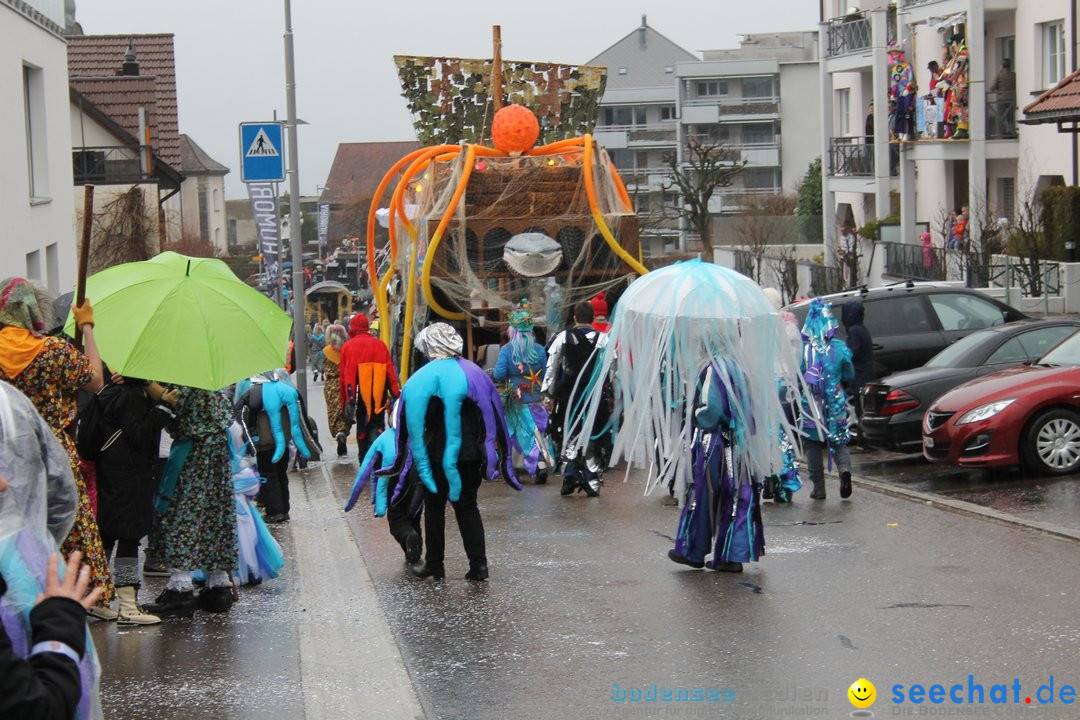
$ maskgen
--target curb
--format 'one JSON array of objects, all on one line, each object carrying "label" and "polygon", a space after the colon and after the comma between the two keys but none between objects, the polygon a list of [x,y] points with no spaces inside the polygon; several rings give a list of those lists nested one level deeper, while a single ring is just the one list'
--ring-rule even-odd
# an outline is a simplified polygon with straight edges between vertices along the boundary
[{"label": "curb", "polygon": [[959,514],[977,517],[990,521],[1022,528],[1027,530],[1068,540],[1080,542],[1080,531],[1056,524],[1027,519],[1007,513],[991,509],[974,503],[943,497],[939,495],[903,488],[883,482],[852,475],[852,483],[880,493],[936,507],[943,510]]}]

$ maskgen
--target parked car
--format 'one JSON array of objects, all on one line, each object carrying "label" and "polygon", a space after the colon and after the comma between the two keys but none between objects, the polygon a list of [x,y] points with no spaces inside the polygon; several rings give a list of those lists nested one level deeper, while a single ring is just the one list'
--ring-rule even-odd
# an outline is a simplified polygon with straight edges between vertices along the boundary
[{"label": "parked car", "polygon": [[[1028,318],[1023,313],[997,300],[976,291],[933,283],[920,284],[908,283],[867,290],[856,290],[823,296],[824,301],[832,303],[834,316],[840,321],[842,305],[849,300],[860,299],[865,307],[864,323],[872,336],[877,378],[883,378],[893,373],[920,367],[948,345],[978,330]],[[809,310],[809,299],[787,306],[802,324]]]},{"label": "parked car", "polygon": [[986,467],[1023,465],[1040,474],[1066,474],[1080,469],[1080,333],[1074,333],[1032,365],[1021,365],[973,380],[947,393],[932,404],[924,419],[923,455],[932,462],[953,464],[965,467]]},{"label": "parked car", "polygon": [[922,419],[928,407],[944,393],[966,382],[1007,368],[1037,360],[1080,327],[1080,320],[1063,319],[1027,320],[992,327],[970,334],[942,350],[922,367],[897,373],[863,388],[862,439],[874,447],[905,452],[919,452],[922,444]]}]

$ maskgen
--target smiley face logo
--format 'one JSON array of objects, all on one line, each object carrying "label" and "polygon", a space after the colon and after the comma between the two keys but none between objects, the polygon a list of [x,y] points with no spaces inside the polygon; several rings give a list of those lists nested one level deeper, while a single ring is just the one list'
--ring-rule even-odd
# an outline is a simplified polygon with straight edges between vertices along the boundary
[{"label": "smiley face logo", "polygon": [[848,692],[848,696],[849,700],[854,707],[862,709],[870,707],[874,702],[876,698],[876,689],[874,685],[864,678],[860,678],[849,687]]}]

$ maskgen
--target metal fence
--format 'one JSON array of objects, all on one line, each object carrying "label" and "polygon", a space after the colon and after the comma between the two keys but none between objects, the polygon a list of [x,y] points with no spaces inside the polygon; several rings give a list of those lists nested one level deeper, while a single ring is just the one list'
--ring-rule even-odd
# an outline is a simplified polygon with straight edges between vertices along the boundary
[{"label": "metal fence", "polygon": [[969,263],[965,278],[967,287],[995,287],[1020,288],[1023,297],[1060,296],[1062,292],[1061,267],[1059,262],[1007,258],[995,260],[987,264]]},{"label": "metal fence", "polygon": [[73,169],[75,184],[95,183],[102,184],[118,184],[137,183],[149,179],[150,174],[143,172],[138,150],[123,146],[111,147],[81,147],[73,150]]},{"label": "metal fence", "polygon": [[886,252],[886,269],[889,274],[907,279],[931,281],[946,280],[947,271],[947,254],[944,249],[935,247],[928,248],[918,245],[890,242],[883,242]]},{"label": "metal fence", "polygon": [[986,139],[1011,139],[1017,137],[1016,107],[1016,97],[1015,93],[988,92],[986,106]]},{"label": "metal fence", "polygon": [[811,295],[816,296],[825,295],[842,291],[845,286],[842,268],[816,264],[810,264],[810,279]]},{"label": "metal fence", "polygon": [[[875,175],[875,164],[874,145],[866,142],[864,137],[846,137],[844,138],[831,138],[828,167],[830,176],[840,176],[871,177]],[[891,144],[889,148],[890,164],[890,175],[896,177],[899,173],[899,147]]]}]

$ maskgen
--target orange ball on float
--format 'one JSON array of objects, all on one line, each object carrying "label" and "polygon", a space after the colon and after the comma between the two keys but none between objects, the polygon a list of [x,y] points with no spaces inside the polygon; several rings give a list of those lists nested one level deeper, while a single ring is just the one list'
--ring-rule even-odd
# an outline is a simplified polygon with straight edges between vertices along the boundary
[{"label": "orange ball on float", "polygon": [[538,121],[534,113],[526,107],[521,105],[507,105],[499,110],[495,115],[492,122],[492,143],[495,148],[506,153],[522,153],[532,148],[538,140],[540,129]]}]

